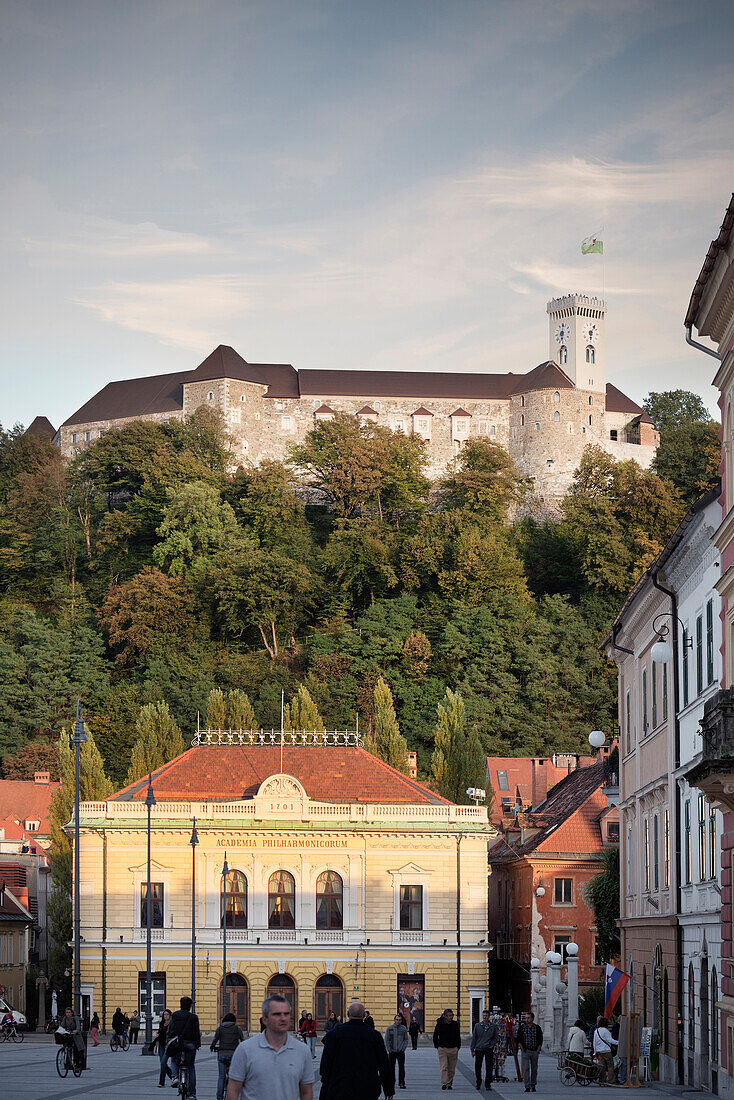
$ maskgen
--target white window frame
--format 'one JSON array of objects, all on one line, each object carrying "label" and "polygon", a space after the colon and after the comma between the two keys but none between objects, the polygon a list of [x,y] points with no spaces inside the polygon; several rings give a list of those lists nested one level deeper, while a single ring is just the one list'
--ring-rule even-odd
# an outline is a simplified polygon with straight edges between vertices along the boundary
[{"label": "white window frame", "polygon": [[[393,925],[392,942],[396,945],[411,943],[420,944],[430,944],[430,892],[429,885],[432,872],[411,863],[405,866],[388,872],[392,878],[393,896]],[[416,930],[412,931],[400,930],[400,886],[415,885],[422,887],[423,917],[422,921],[423,927],[420,931]]]}]

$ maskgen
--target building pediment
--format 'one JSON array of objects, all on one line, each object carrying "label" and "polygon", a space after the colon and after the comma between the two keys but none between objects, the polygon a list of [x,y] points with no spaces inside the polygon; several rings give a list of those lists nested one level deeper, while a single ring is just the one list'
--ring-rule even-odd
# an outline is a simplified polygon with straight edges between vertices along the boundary
[{"label": "building pediment", "polygon": [[394,877],[415,875],[426,876],[432,874],[431,871],[421,867],[413,862],[410,862],[396,869],[389,869],[388,873]]},{"label": "building pediment", "polygon": [[[143,874],[147,875],[147,860],[138,865],[129,867],[129,871],[134,874]],[[150,868],[151,866],[151,875],[155,872],[164,872],[170,869],[151,858]]]}]

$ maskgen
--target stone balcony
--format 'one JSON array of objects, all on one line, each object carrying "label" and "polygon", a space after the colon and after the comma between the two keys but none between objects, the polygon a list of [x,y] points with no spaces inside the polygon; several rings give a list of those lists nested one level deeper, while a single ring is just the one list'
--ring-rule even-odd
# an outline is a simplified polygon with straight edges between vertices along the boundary
[{"label": "stone balcony", "polygon": [[720,689],[705,705],[704,715],[701,720],[702,750],[685,774],[688,783],[702,791],[708,799],[723,810],[734,810],[734,688]]}]

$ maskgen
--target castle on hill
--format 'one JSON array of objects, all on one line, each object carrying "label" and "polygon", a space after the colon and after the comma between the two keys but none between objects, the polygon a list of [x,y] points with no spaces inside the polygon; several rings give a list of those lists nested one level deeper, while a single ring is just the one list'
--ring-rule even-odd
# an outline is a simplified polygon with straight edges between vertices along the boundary
[{"label": "castle on hill", "polygon": [[430,477],[439,477],[469,438],[486,437],[508,450],[520,474],[533,480],[539,494],[557,498],[567,490],[587,444],[599,445],[616,459],[635,459],[643,468],[651,465],[660,437],[645,411],[606,379],[604,347],[605,302],[599,298],[573,294],[551,300],[547,305],[549,358],[525,374],[498,374],[298,369],[288,364],[249,364],[230,346],[220,345],[192,371],[110,382],[64,422],[56,436],[64,456],[70,457],[106,432],[138,419],[162,422],[187,416],[203,405],[221,411],[233,440],[233,465],[256,464],[265,459],[285,459],[292,444],[302,441],[314,424],[341,411],[427,440]]}]

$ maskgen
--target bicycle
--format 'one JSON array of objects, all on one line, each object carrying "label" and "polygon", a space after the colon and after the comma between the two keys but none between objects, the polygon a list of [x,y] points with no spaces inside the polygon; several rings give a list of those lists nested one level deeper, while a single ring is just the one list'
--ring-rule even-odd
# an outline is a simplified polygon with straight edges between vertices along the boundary
[{"label": "bicycle", "polygon": [[0,1031],[0,1042],[12,1041],[16,1043],[22,1043],[24,1040],[24,1034],[18,1031],[18,1029],[15,1023],[4,1025]]},{"label": "bicycle", "polygon": [[82,1071],[82,1067],[79,1060],[75,1055],[74,1043],[71,1037],[67,1039],[56,1035],[56,1040],[59,1045],[56,1058],[56,1067],[58,1075],[62,1078],[66,1077],[71,1069],[75,1077],[81,1076]]},{"label": "bicycle", "polygon": [[116,1052],[120,1047],[123,1051],[127,1051],[129,1046],[129,1041],[126,1035],[121,1036],[115,1033],[112,1034],[110,1041],[111,1051]]}]

